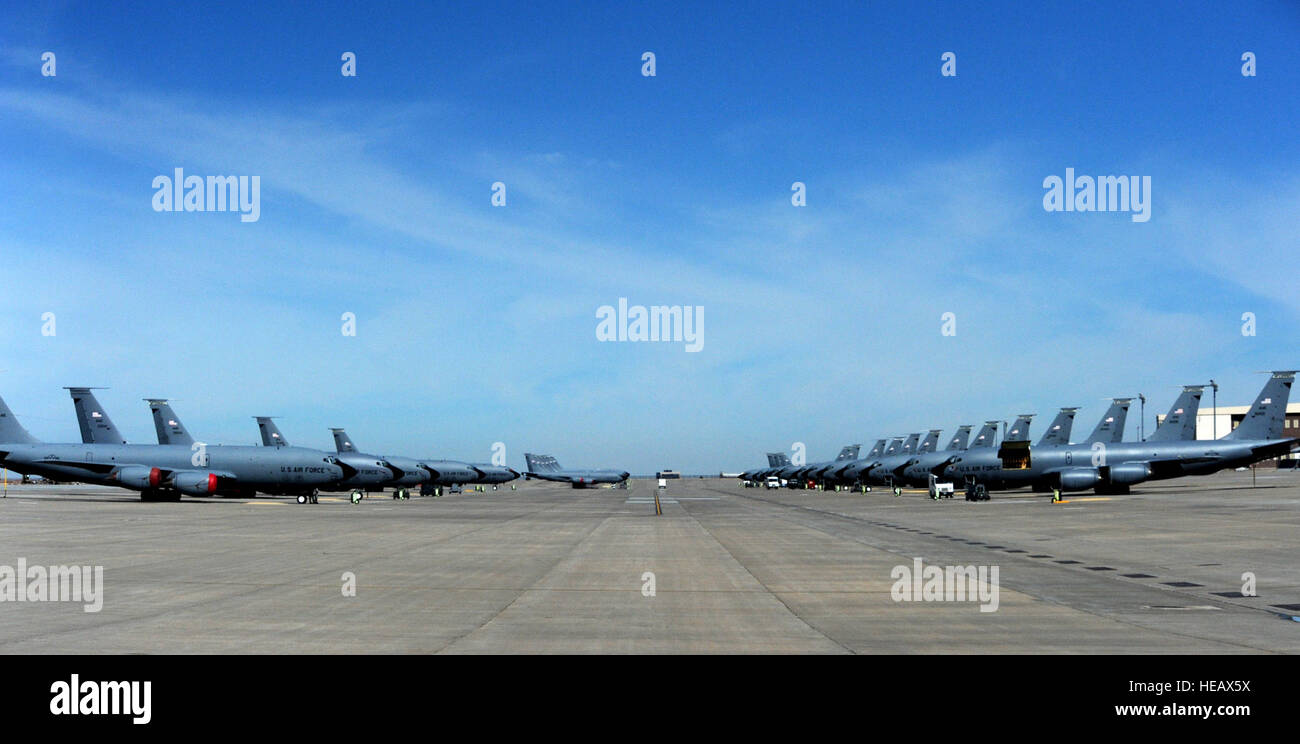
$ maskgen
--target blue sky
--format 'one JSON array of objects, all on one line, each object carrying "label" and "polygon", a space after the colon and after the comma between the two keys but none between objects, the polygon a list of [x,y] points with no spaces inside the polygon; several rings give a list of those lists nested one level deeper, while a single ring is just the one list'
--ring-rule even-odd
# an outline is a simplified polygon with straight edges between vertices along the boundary
[{"label": "blue sky", "polygon": [[[564,464],[707,472],[744,468],[800,441],[817,460],[846,443],[1078,404],[1081,430],[1090,429],[1108,396],[1147,394],[1149,417],[1167,408],[1181,385],[1218,379],[1221,404],[1247,404],[1263,382],[1256,370],[1298,367],[1297,215],[1300,211],[1300,6],[1294,3],[926,4],[727,4],[328,4],[53,4],[10,9],[0,32],[0,255],[3,259],[0,393],[35,435],[56,442],[78,438],[64,385],[108,385],[100,399],[132,442],[154,438],[143,396],[169,396],[193,433],[212,442],[253,442],[255,414],[275,414],[294,443],[327,447],[329,426],[344,426],[366,450],[486,461],[498,440],[518,467],[526,450],[554,453]],[[243,224],[234,213],[155,213],[151,180],[180,166],[193,175],[260,175],[261,219]],[[1044,212],[1042,179],[1065,172],[1151,176],[1151,221],[1134,224],[1127,214]],[[597,342],[596,309],[623,297],[633,304],[703,306],[705,345]],[[357,53],[357,77],[340,75],[342,52]],[[792,182],[807,183],[807,207],[790,205]],[[57,54],[57,76],[41,77],[41,52]],[[957,77],[940,76],[941,54],[956,53]],[[357,336],[340,334],[342,312],[357,314]],[[507,206],[490,205],[494,181],[507,184]],[[656,76],[641,76],[643,51],[656,53]],[[1256,54],[1258,75],[1241,76],[1244,51]],[[941,335],[942,313],[956,313],[956,336]],[[1257,336],[1242,336],[1242,313],[1256,314]],[[56,336],[41,336],[44,312],[56,313]]]}]

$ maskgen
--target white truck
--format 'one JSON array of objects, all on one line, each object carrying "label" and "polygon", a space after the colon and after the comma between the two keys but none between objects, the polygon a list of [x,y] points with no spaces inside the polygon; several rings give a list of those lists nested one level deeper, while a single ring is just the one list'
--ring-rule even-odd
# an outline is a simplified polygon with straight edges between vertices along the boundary
[{"label": "white truck", "polygon": [[955,490],[953,482],[940,482],[935,474],[931,474],[929,478],[929,494],[931,499],[937,500],[943,498],[952,498]]}]

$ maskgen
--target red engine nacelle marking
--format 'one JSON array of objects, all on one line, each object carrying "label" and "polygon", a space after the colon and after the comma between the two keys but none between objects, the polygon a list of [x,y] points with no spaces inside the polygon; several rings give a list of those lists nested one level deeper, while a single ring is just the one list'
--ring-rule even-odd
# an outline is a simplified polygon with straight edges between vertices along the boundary
[{"label": "red engine nacelle marking", "polygon": [[149,486],[152,488],[157,488],[161,482],[162,478],[162,474],[160,469],[156,467],[151,469],[148,480]]},{"label": "red engine nacelle marking", "polygon": [[215,493],[217,489],[218,478],[216,474],[210,473],[208,475],[208,480],[207,493]]}]

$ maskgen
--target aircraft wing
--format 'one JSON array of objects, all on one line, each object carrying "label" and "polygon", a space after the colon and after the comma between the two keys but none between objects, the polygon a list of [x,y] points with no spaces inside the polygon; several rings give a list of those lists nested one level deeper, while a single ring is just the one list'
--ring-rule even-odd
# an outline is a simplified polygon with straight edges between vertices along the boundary
[{"label": "aircraft wing", "polygon": [[[70,467],[85,470],[88,474],[105,475],[122,468],[133,467],[139,467],[152,468],[156,466],[145,463],[110,463],[79,461],[60,458],[52,459],[37,460],[37,464]],[[219,478],[233,483],[238,481],[237,476],[231,472],[198,467],[190,468],[177,468],[157,467],[164,478],[179,472],[192,471],[200,471],[213,474]]]},{"label": "aircraft wing", "polygon": [[57,466],[63,466],[81,469],[91,474],[106,474],[122,466],[116,463],[112,464],[107,463],[87,462],[57,458],[46,458],[35,462],[35,464]]}]

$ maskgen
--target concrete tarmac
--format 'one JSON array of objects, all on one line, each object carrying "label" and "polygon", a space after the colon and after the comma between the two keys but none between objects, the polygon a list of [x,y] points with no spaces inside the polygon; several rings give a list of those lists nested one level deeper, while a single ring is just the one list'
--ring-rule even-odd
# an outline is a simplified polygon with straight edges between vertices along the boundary
[{"label": "concrete tarmac", "polygon": [[[548,482],[402,502],[373,494],[355,506],[343,494],[302,506],[287,498],[189,499],[176,503],[142,503],[129,491],[87,486],[11,486],[0,504],[0,566],[103,565],[103,607],[87,613],[80,602],[0,602],[0,653],[1296,653],[1300,645],[1300,506],[1300,475],[1262,471],[1253,489],[1249,473],[1227,473],[1139,487],[1126,496],[1071,495],[1063,505],[1029,492],[995,493],[992,502],[932,501],[921,491],[850,493],[743,488],[735,480],[670,480],[660,517],[653,514],[654,481],[633,480],[629,489],[579,490]],[[894,601],[895,572],[918,558],[926,565],[998,567],[998,605],[992,613],[969,601]],[[1256,596],[1241,596],[1246,572],[1254,575]],[[355,596],[344,596],[349,576],[355,576]]]}]

